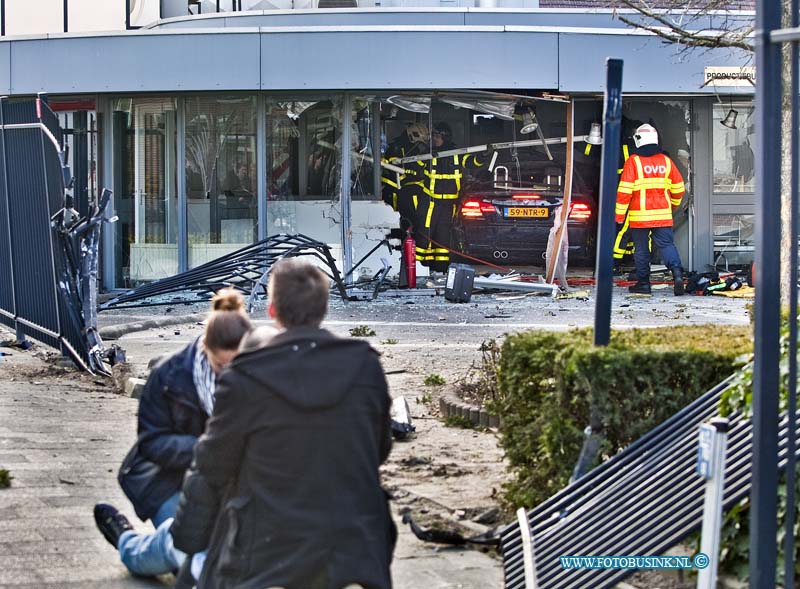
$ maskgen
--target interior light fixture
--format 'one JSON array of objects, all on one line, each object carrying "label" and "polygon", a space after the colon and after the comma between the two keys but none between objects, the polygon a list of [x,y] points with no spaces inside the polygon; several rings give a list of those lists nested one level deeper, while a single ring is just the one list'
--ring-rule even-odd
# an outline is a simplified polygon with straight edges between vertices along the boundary
[{"label": "interior light fixture", "polygon": [[530,109],[525,113],[523,115],[523,124],[520,130],[520,134],[529,134],[537,130],[539,126],[535,113]]},{"label": "interior light fixture", "polygon": [[739,112],[732,108],[728,112],[724,119],[719,123],[727,128],[732,129],[737,129],[736,122],[737,117]]},{"label": "interior light fixture", "polygon": [[589,135],[586,138],[586,143],[596,146],[601,145],[603,141],[601,133],[601,125],[598,123],[592,123]]}]

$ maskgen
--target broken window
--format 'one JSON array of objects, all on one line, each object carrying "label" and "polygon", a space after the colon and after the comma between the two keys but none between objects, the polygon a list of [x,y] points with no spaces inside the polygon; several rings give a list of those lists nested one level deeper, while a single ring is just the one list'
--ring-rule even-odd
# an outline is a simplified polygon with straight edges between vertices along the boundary
[{"label": "broken window", "polygon": [[747,103],[714,104],[712,123],[713,147],[713,187],[715,192],[753,192],[755,185],[755,158],[753,148],[755,144],[754,105]]},{"label": "broken window", "polygon": [[341,252],[341,231],[340,180],[341,174],[342,102],[340,98],[326,98],[318,100],[303,96],[302,98],[269,98],[266,102],[267,235],[284,234],[303,234],[326,243],[334,248],[334,256]]}]

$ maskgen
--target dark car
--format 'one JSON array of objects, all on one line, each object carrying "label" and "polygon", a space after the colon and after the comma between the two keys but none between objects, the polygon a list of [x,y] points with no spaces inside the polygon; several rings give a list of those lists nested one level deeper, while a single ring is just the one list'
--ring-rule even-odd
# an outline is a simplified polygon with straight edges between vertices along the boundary
[{"label": "dark car", "polygon": [[[473,179],[464,189],[458,207],[457,219],[454,225],[454,244],[459,252],[490,262],[509,262],[538,265],[543,262],[550,230],[553,226],[555,211],[563,203],[563,168],[550,161],[527,161],[518,167],[499,164],[491,176],[486,173]],[[596,197],[576,168],[573,173],[572,202],[568,220],[569,258],[571,263],[594,265],[596,226]]]}]

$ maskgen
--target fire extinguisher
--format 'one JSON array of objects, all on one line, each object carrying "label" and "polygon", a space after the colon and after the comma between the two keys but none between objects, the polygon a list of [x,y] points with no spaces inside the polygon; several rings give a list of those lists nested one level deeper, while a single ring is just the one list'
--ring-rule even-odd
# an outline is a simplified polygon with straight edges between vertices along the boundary
[{"label": "fire extinguisher", "polygon": [[409,288],[416,288],[416,245],[410,229],[407,229],[406,233],[406,237],[403,242],[403,259],[405,264],[407,284]]}]

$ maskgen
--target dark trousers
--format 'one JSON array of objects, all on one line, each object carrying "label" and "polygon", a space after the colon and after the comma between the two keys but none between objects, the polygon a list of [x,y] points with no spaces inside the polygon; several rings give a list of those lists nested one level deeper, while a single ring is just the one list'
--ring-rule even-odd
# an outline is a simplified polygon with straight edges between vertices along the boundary
[{"label": "dark trousers", "polygon": [[424,192],[421,186],[414,184],[410,184],[402,187],[398,194],[397,210],[400,215],[400,226],[404,236],[407,229],[411,228],[416,243],[422,238],[421,230],[425,223],[425,215],[427,214],[429,197]]},{"label": "dark trousers", "polygon": [[649,241],[651,234],[654,245],[660,250],[662,259],[667,268],[681,267],[680,257],[674,243],[673,231],[672,227],[656,227],[652,228],[633,228],[629,230],[632,235],[635,247],[634,254],[634,260],[638,282],[649,282],[650,272],[650,260]]},{"label": "dark trousers", "polygon": [[[419,209],[420,219],[424,219],[424,224],[420,231],[421,233],[420,239],[417,243],[417,250],[418,258],[433,271],[446,272],[450,262],[450,252],[452,241],[452,228],[457,208],[454,200],[444,199],[430,199],[426,214],[423,209]],[[420,256],[421,251],[425,252]]]}]

